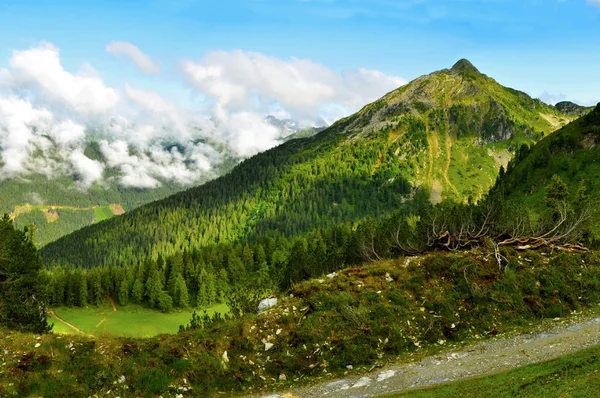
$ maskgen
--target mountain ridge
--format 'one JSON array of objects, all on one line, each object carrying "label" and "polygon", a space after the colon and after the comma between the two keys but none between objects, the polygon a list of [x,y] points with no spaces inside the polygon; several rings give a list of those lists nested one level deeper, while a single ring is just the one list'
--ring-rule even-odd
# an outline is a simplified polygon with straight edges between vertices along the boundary
[{"label": "mountain ridge", "polygon": [[468,61],[459,61],[454,71],[446,69],[422,76],[384,96],[312,137],[295,139],[244,161],[226,175],[203,185],[140,208],[123,216],[89,227],[47,246],[41,253],[47,261],[89,266],[114,264],[125,261],[140,261],[143,256],[155,257],[214,242],[229,242],[260,236],[294,235],[320,227],[382,216],[416,199],[425,197],[435,203],[445,200],[464,202],[482,197],[494,184],[500,170],[523,145],[531,145],[560,127],[575,119],[520,91],[504,87],[476,70]]}]

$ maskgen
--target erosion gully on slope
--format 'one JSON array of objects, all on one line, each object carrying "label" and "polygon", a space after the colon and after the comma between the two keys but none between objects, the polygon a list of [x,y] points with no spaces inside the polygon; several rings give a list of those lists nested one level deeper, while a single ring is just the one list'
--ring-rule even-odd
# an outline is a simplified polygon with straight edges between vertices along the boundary
[{"label": "erosion gully on slope", "polygon": [[374,397],[424,387],[441,384],[467,378],[486,375],[548,360],[580,350],[600,343],[600,317],[596,315],[592,318],[572,320],[563,320],[556,318],[554,322],[561,322],[560,326],[554,325],[546,330],[507,337],[499,337],[453,351],[448,351],[410,363],[391,364],[369,373],[321,383],[315,385],[292,388],[284,392],[252,396],[266,398],[347,397]]}]

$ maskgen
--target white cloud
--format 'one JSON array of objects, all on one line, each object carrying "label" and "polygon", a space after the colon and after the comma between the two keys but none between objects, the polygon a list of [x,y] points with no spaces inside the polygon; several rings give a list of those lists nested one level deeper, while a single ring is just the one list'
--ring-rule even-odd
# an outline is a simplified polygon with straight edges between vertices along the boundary
[{"label": "white cloud", "polygon": [[19,175],[28,168],[28,161],[35,150],[37,145],[43,144],[43,142],[32,130],[29,126],[34,125],[42,129],[46,128],[52,123],[52,116],[50,112],[45,109],[36,109],[29,102],[13,97],[0,98],[0,155],[1,161],[0,178],[13,178]]},{"label": "white cloud", "polygon": [[108,167],[118,167],[121,172],[119,179],[121,185],[127,187],[154,188],[161,185],[160,180],[173,181],[182,184],[190,184],[197,180],[198,173],[206,173],[211,171],[211,156],[214,160],[216,153],[208,147],[201,144],[191,145],[184,149],[183,153],[179,152],[178,148],[165,149],[155,145],[148,148],[143,152],[139,152],[135,154],[130,154],[128,142],[120,140],[109,142],[105,140],[100,143],[101,151],[106,159]]},{"label": "white cloud", "polygon": [[[118,89],[107,85],[91,65],[85,63],[78,73],[67,71],[61,62],[59,50],[49,42],[26,50],[13,51],[6,69],[0,69],[0,179],[13,178],[37,172],[52,177],[62,174],[77,176],[83,188],[106,181],[105,169],[110,168],[119,170],[115,180],[124,187],[154,188],[167,181],[188,185],[214,174],[215,167],[227,156],[245,158],[280,144],[283,131],[266,122],[265,115],[274,113],[296,119],[305,125],[322,118],[329,122],[346,115],[404,83],[403,79],[376,71],[361,69],[340,73],[312,61],[294,58],[282,60],[259,53],[218,51],[209,53],[200,61],[182,60],[181,69],[191,92],[205,99],[203,108],[193,112],[183,109],[157,92],[141,89],[128,84]],[[129,43],[113,42],[106,49],[113,54],[130,56],[146,72],[158,71],[158,66]],[[88,158],[85,154],[89,131],[100,137],[103,161]]]},{"label": "white cloud", "polygon": [[282,60],[259,53],[236,50],[231,52],[219,51],[211,52],[198,62],[189,60],[182,61],[181,69],[192,86],[215,100],[218,109],[263,111],[274,103],[278,103],[296,117],[316,119],[327,104],[336,103],[346,108],[347,113],[351,113],[360,107],[405,83],[404,79],[365,69],[343,73],[339,73],[313,61],[295,58],[288,60]]},{"label": "white cloud", "polygon": [[587,0],[587,2],[588,4],[600,7],[600,0]]},{"label": "white cloud", "polygon": [[90,159],[81,152],[81,149],[77,149],[69,155],[69,159],[73,167],[73,171],[80,180],[81,185],[84,187],[89,187],[94,183],[100,181],[103,177],[104,165],[98,161]]},{"label": "white cloud", "polygon": [[143,53],[140,49],[131,43],[119,41],[113,41],[106,47],[106,51],[111,54],[117,56],[125,56],[135,63],[140,70],[148,74],[157,74],[160,70],[160,66],[147,55]]},{"label": "white cloud", "polygon": [[559,94],[555,94],[545,91],[537,97],[539,98],[539,99],[548,104],[554,105],[555,104],[559,102],[564,101],[568,98],[567,97],[566,95],[561,93]]},{"label": "white cloud", "polygon": [[64,70],[60,62],[59,50],[51,44],[44,43],[39,46],[28,50],[20,51],[13,51],[9,64],[12,69],[4,72],[4,84],[22,90],[29,90],[34,100],[43,103],[49,103],[65,107],[78,113],[91,116],[103,114],[116,107],[119,101],[119,96],[115,90],[105,85],[96,73],[91,73],[90,66],[81,74],[72,74]]}]

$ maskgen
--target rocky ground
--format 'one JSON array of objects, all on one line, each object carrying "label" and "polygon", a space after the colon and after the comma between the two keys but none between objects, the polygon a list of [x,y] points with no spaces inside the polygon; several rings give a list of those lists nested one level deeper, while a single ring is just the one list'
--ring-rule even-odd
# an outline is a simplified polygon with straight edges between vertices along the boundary
[{"label": "rocky ground", "polygon": [[554,319],[552,325],[545,330],[512,336],[501,336],[457,350],[446,352],[409,363],[387,365],[372,372],[310,386],[289,389],[289,391],[271,394],[264,394],[259,397],[277,398],[334,397],[372,397],[394,393],[477,376],[481,376],[551,359],[583,349],[600,343],[600,317],[584,318],[576,316],[568,319]]}]

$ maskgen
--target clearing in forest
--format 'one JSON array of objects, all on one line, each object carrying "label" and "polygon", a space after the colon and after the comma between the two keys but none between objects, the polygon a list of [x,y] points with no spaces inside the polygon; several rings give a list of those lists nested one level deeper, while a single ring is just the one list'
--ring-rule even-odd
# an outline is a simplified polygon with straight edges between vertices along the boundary
[{"label": "clearing in forest", "polygon": [[[177,333],[180,325],[189,323],[193,310],[174,311],[170,313],[164,313],[135,305],[131,305],[115,308],[111,302],[107,300],[99,306],[90,306],[82,308],[74,307],[61,307],[52,311],[54,325],[53,332],[60,334],[90,334],[96,336],[107,335],[127,337],[150,337],[162,334],[170,334]],[[216,312],[225,313],[229,311],[224,303],[205,308],[210,316]],[[197,309],[196,312],[201,315],[204,309]],[[60,318],[59,322],[54,318]]]}]

